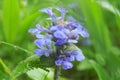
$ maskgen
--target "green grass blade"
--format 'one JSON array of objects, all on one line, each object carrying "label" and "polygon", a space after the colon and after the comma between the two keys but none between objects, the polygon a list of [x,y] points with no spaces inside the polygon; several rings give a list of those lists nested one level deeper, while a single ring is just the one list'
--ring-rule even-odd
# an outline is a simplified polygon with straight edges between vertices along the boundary
[{"label": "green grass blade", "polygon": [[101,67],[103,66],[101,66],[94,61],[92,60],[89,61],[90,63],[93,67],[97,73],[99,78],[99,80],[108,80],[107,77],[106,71]]},{"label": "green grass blade", "polygon": [[36,12],[32,14],[31,14],[25,18],[23,20],[21,23],[19,31],[17,34],[18,36],[19,34],[19,40],[24,40],[25,36],[26,38],[26,33],[28,33],[28,30],[31,25],[32,27],[33,22],[34,24],[36,20],[40,15],[40,12]]},{"label": "green grass blade", "polygon": [[3,28],[6,41],[10,42],[14,42],[15,37],[16,35],[17,30],[18,32],[19,24],[19,16],[20,18],[19,11],[19,5],[18,0],[4,0],[3,11],[3,26],[4,24]]},{"label": "green grass blade", "polygon": [[[100,49],[104,50],[105,48],[106,50],[110,48],[111,44],[111,39],[110,41],[108,29],[105,23],[104,24],[104,20],[102,14],[102,10],[101,12],[100,8],[96,2],[87,0],[83,1],[81,0],[79,2],[84,16],[86,20],[88,30],[89,30],[91,36],[90,39],[91,37],[94,41],[94,45],[98,47],[95,47],[97,50]],[[101,45],[101,49],[100,47]],[[97,44],[99,45],[96,45]]]},{"label": "green grass blade", "polygon": [[4,69],[6,73],[8,73],[10,77],[14,80],[14,76],[12,74],[10,70],[7,66],[0,57],[0,63]]},{"label": "green grass blade", "polygon": [[[98,1],[98,4],[105,9],[113,13],[116,17],[116,19],[118,27],[119,33],[120,31],[120,12],[115,5],[112,4],[107,1]],[[118,3],[120,3],[119,1]]]}]

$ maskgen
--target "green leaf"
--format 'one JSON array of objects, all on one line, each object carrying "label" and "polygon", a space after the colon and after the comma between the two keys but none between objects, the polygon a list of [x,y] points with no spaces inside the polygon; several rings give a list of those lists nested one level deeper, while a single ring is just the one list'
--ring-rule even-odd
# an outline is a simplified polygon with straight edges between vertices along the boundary
[{"label": "green leaf", "polygon": [[0,70],[0,80],[7,79],[8,77],[8,75],[4,72]]},{"label": "green leaf", "polygon": [[13,71],[13,74],[15,77],[16,78],[22,74],[25,73],[30,70],[34,68],[36,68],[40,67],[39,56],[35,55],[33,55],[24,60],[19,63],[18,64]]},{"label": "green leaf", "polygon": [[3,23],[4,27],[3,28],[6,41],[10,42],[14,42],[16,35],[17,32],[19,28],[19,16],[20,18],[19,11],[19,5],[18,0],[4,0],[3,11]]},{"label": "green leaf", "polygon": [[107,1],[98,1],[98,4],[102,7],[106,9],[114,14],[118,14],[119,18],[120,17],[120,13],[118,9],[116,8],[111,4]]},{"label": "green leaf", "polygon": [[89,61],[89,60],[86,59],[84,60],[79,64],[78,63],[77,70],[82,71],[91,69],[92,67]]},{"label": "green leaf", "polygon": [[116,16],[116,20],[118,24],[118,28],[120,32],[120,23],[119,25],[120,19],[120,11],[112,4],[107,1],[98,1],[98,4],[105,9],[111,12]]},{"label": "green leaf", "polygon": [[35,68],[33,69],[28,71],[27,74],[31,79],[36,80],[44,80],[46,77],[48,73],[49,72],[47,72],[44,70],[39,68]]},{"label": "green leaf", "polygon": [[97,73],[100,80],[108,80],[106,72],[103,67],[96,63],[95,61],[91,60],[89,61],[90,63],[93,67]]},{"label": "green leaf", "polygon": [[107,56],[106,59],[107,64],[106,69],[108,72],[110,76],[111,80],[119,80],[120,78],[119,74],[120,76],[120,66],[119,62],[120,64],[120,59],[118,55],[116,54],[120,53],[120,52],[115,51],[110,53],[109,53],[105,56]]},{"label": "green leaf", "polygon": [[11,72],[9,68],[7,66],[0,57],[0,63],[4,69],[6,73],[7,73],[12,77],[13,77]]},{"label": "green leaf", "polygon": [[83,13],[84,17],[86,21],[87,27],[90,34],[90,38],[92,39],[94,47],[96,50],[101,52],[103,50],[105,51],[111,47],[111,40],[109,34],[110,34],[108,30],[108,28],[104,22],[104,18],[103,18],[104,16],[102,15],[102,11],[100,7],[96,2],[96,1],[87,0],[81,1],[83,0],[78,0],[78,1],[80,4],[81,9]]},{"label": "green leaf", "polygon": [[[40,12],[34,12],[34,13],[29,15],[22,20],[19,31],[17,34],[18,36],[19,34],[19,39],[22,40],[24,40],[25,36],[26,38],[26,33],[28,33],[28,30],[30,26],[34,23],[35,23],[35,20],[40,16]],[[23,35],[24,35],[24,36],[23,37]]]}]

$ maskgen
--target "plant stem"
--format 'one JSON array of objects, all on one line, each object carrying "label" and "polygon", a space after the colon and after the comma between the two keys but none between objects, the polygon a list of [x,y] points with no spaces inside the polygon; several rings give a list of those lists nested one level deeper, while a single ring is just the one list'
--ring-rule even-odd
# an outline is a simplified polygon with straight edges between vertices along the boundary
[{"label": "plant stem", "polygon": [[[55,64],[54,73],[54,80],[58,80],[60,75],[61,67],[60,66],[56,66]],[[60,49],[61,51],[61,47],[57,46],[56,48],[56,52],[55,57],[57,57],[61,54]]]},{"label": "plant stem", "polygon": [[59,66],[55,66],[54,75],[54,80],[58,80],[60,75],[60,67]]}]

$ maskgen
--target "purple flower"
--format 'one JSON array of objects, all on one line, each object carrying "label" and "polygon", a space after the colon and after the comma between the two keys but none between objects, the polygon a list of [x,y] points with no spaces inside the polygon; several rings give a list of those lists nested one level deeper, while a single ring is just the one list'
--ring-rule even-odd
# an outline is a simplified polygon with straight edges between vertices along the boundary
[{"label": "purple flower", "polygon": [[52,42],[50,38],[48,37],[43,37],[43,38],[35,40],[34,44],[35,43],[39,48],[41,48],[45,47],[49,49],[50,47],[51,49],[51,44]]},{"label": "purple flower", "polygon": [[37,24],[36,23],[36,28],[29,29],[28,33],[29,32],[33,34],[36,33],[34,34],[39,34],[41,31],[41,26]]},{"label": "purple flower", "polygon": [[78,34],[83,37],[86,38],[90,37],[89,36],[89,34],[85,28],[84,29],[80,23],[73,22],[69,22],[67,25],[67,28],[71,30],[75,30],[76,32],[76,34]]},{"label": "purple flower", "polygon": [[83,55],[81,50],[77,50],[79,51],[69,51],[64,53],[68,56],[70,57],[67,57],[68,61],[74,61],[76,58],[77,61],[81,61],[85,59],[84,55]]},{"label": "purple flower", "polygon": [[61,31],[57,31],[53,33],[54,37],[58,39],[66,39],[68,37],[64,34],[65,33]]},{"label": "purple flower", "polygon": [[59,66],[61,65],[64,70],[65,70],[69,69],[73,67],[73,64],[67,60],[66,55],[61,55],[57,58],[59,59],[55,61],[55,63],[58,67]]},{"label": "purple flower", "polygon": [[[60,66],[65,70],[72,68],[73,66],[72,62],[75,60],[80,61],[84,60],[85,59],[84,55],[83,55],[81,50],[75,46],[74,47],[74,43],[77,43],[79,39],[79,37],[81,37],[85,38],[89,37],[89,35],[86,29],[78,22],[73,18],[72,17],[68,18],[68,20],[66,21],[64,20],[66,12],[68,12],[62,7],[56,8],[61,14],[61,16],[59,17],[56,16],[54,12],[53,14],[53,8],[49,7],[51,8],[44,8],[40,10],[40,11],[45,13],[49,15],[51,17],[48,19],[52,20],[52,24],[49,27],[45,28],[41,26],[38,24],[37,23],[36,28],[33,28],[29,30],[29,32],[35,34],[37,39],[34,42],[34,43],[38,48],[39,49],[35,49],[34,52],[39,56],[43,56],[43,55],[47,57],[56,58],[55,60],[55,64],[56,66]],[[60,50],[59,55],[57,52],[58,49],[60,49],[59,52]],[[55,55],[55,53],[58,55],[58,56]],[[54,54],[52,54],[53,52]]]},{"label": "purple flower", "polygon": [[73,39],[77,39],[77,41],[79,36],[78,33],[79,33],[77,29],[75,29],[71,31],[69,37],[69,38]]},{"label": "purple flower", "polygon": [[79,50],[74,52],[70,55],[73,56],[74,56],[77,61],[81,61],[85,59],[84,55],[83,55],[81,50]]},{"label": "purple flower", "polygon": [[43,8],[40,10],[38,11],[43,12],[49,15],[49,16],[53,16],[52,8],[51,7],[49,8]]},{"label": "purple flower", "polygon": [[51,7],[49,8],[44,8],[39,11],[42,12],[43,12],[49,15],[51,17],[46,19],[48,19],[53,21],[53,23],[56,23],[58,18],[57,18],[53,12]]},{"label": "purple flower", "polygon": [[53,35],[55,37],[56,41],[55,42],[55,46],[58,46],[66,44],[67,42],[68,37],[67,36],[63,31],[64,30],[59,31],[61,30],[58,30],[54,32]]},{"label": "purple flower", "polygon": [[39,34],[42,32],[49,33],[51,32],[47,29],[43,27],[38,24],[36,24],[36,28],[29,29],[29,32],[36,35],[37,39],[38,38],[44,37],[43,36]]},{"label": "purple flower", "polygon": [[52,33],[56,31],[58,28],[57,26],[52,26],[51,25],[50,30]]},{"label": "purple flower", "polygon": [[58,7],[60,8],[56,8],[61,14],[61,19],[64,20],[65,14],[68,12],[62,7]]},{"label": "purple flower", "polygon": [[52,49],[48,49],[50,50],[43,48],[44,49],[40,48],[42,49],[35,49],[34,52],[39,56],[45,55],[47,57],[52,53]]},{"label": "purple flower", "polygon": [[67,43],[67,39],[59,39],[55,42],[55,46],[59,46],[63,45]]},{"label": "purple flower", "polygon": [[38,39],[34,41],[36,42],[34,42],[36,46],[37,45],[39,48],[40,49],[36,49],[34,52],[39,56],[40,56],[44,55],[48,57],[52,52],[52,48],[51,44],[52,42],[50,37],[48,36],[43,35],[45,36]]},{"label": "purple flower", "polygon": [[43,48],[45,45],[45,40],[42,39],[38,39],[33,42],[40,48]]},{"label": "purple flower", "polygon": [[85,28],[78,28],[79,33],[82,37],[87,38],[89,37],[89,34]]},{"label": "purple flower", "polygon": [[70,69],[73,67],[73,64],[69,62],[65,61],[67,62],[63,62],[62,68],[65,70]]},{"label": "purple flower", "polygon": [[55,64],[58,66],[63,66],[61,67],[65,70],[69,69],[73,67],[73,65],[74,64],[70,63],[76,59],[77,61],[81,61],[85,59],[84,55],[83,55],[81,50],[77,50],[79,51],[69,51],[64,53],[60,55],[59,56],[57,60],[56,59]]}]

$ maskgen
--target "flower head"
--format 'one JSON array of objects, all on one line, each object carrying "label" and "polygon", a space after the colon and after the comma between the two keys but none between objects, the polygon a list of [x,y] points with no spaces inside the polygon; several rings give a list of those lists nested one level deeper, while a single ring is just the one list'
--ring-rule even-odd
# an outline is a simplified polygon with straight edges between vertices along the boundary
[{"label": "flower head", "polygon": [[[55,13],[53,13],[53,8],[45,8],[40,10],[40,11],[45,13],[49,15],[50,16],[50,20],[52,20],[53,25],[52,25],[47,28],[45,28],[38,24],[37,23],[36,28],[33,28],[29,30],[30,33],[35,34],[37,39],[34,41],[35,45],[39,48],[34,50],[34,52],[39,56],[43,56],[43,55],[47,57],[50,57],[50,55],[53,55],[55,59],[55,65],[58,66],[63,66],[61,67],[65,70],[72,68],[73,66],[72,62],[75,60],[80,61],[84,60],[85,59],[84,55],[83,55],[81,50],[79,49],[76,50],[71,48],[71,49],[66,51],[65,48],[67,46],[71,46],[68,44],[73,44],[78,42],[80,36],[81,37],[85,38],[89,37],[89,35],[86,29],[78,22],[74,19],[73,18],[69,18],[69,20],[65,21],[64,19],[67,11],[63,9],[65,8],[62,7],[58,7],[60,8],[56,8],[61,14],[60,18],[55,15]],[[55,49],[57,49],[57,50],[54,50],[52,46],[52,42],[54,45]],[[57,47],[60,47],[59,53],[58,55],[57,51],[59,48]],[[42,34],[43,31],[46,34]],[[76,47],[75,45],[74,49]],[[55,55],[56,53],[57,55],[57,56]]]}]

